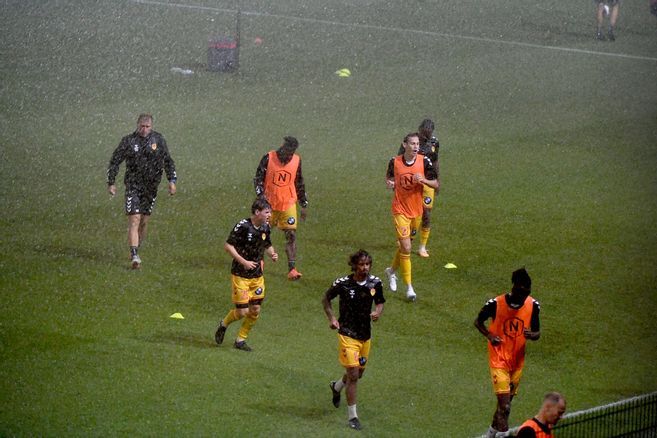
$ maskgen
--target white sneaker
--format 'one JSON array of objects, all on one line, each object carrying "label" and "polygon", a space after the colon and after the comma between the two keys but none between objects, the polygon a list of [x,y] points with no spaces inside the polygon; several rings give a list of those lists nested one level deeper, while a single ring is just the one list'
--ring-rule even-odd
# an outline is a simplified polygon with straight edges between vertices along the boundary
[{"label": "white sneaker", "polygon": [[408,287],[406,295],[408,301],[413,302],[416,300],[416,294],[412,286],[413,285],[408,285]]},{"label": "white sneaker", "polygon": [[141,266],[141,260],[139,256],[135,254],[131,259],[132,269],[139,269]]},{"label": "white sneaker", "polygon": [[389,267],[385,269],[385,273],[387,277],[389,283],[389,287],[392,292],[396,292],[397,290],[397,277],[392,268],[390,267]]}]

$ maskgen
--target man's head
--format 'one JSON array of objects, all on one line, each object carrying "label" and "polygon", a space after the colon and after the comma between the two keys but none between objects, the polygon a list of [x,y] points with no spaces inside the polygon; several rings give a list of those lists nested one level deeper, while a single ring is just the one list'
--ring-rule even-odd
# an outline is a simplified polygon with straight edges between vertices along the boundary
[{"label": "man's head", "polygon": [[357,277],[363,278],[368,275],[372,264],[372,258],[367,251],[361,249],[353,254],[349,258],[349,264],[353,273],[355,273]]},{"label": "man's head", "polygon": [[298,141],[295,137],[289,136],[285,136],[282,144],[277,151],[277,155],[279,160],[283,163],[287,163],[291,158],[297,149],[299,145]]},{"label": "man's head", "polygon": [[434,122],[430,119],[427,118],[422,121],[418,128],[418,133],[423,141],[427,141],[432,137],[435,127]]},{"label": "man's head", "polygon": [[258,227],[265,223],[269,223],[272,213],[271,206],[267,200],[263,197],[256,198],[251,207],[251,220],[254,225]]},{"label": "man's head", "polygon": [[566,402],[564,397],[559,392],[550,392],[545,395],[539,415],[544,423],[553,426],[559,421],[566,411]]},{"label": "man's head", "polygon": [[404,152],[404,159],[409,160],[414,159],[417,154],[419,150],[419,135],[417,132],[413,132],[406,135],[403,140],[402,145]]},{"label": "man's head", "polygon": [[512,294],[520,298],[526,298],[530,294],[531,290],[531,279],[525,268],[520,268],[512,273]]},{"label": "man's head", "polygon": [[138,135],[142,137],[146,137],[152,132],[153,120],[153,116],[147,113],[143,113],[138,116],[137,124],[137,128],[136,130]]}]

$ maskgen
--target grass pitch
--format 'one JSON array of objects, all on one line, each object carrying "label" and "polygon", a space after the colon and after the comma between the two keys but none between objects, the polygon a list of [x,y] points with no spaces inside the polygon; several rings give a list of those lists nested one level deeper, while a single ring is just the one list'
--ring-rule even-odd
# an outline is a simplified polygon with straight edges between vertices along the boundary
[{"label": "grass pitch", "polygon": [[[395,248],[384,171],[403,136],[428,115],[437,121],[441,150],[442,189],[433,218],[430,260],[413,258],[414,285],[420,298],[414,306],[388,291],[384,316],[374,327],[374,346],[367,373],[359,385],[359,411],[367,436],[474,436],[486,430],[494,408],[483,340],[471,323],[485,300],[506,290],[512,270],[525,265],[534,280],[534,296],[542,302],[542,338],[530,345],[520,394],[513,403],[512,425],[534,414],[545,391],[562,390],[574,411],[656,389],[656,221],[657,56],[654,18],[643,3],[623,2],[615,43],[594,42],[593,6],[586,2],[511,1],[501,4],[474,2],[243,1],[241,72],[226,76],[205,71],[207,39],[233,30],[236,2],[49,1],[4,1],[0,20],[0,170],[3,178],[0,261],[0,435],[342,436],[347,433],[345,408],[333,409],[327,383],[342,374],[319,298],[334,278],[348,273],[347,255],[362,246],[374,255],[374,273],[382,276]],[[215,346],[212,332],[230,307],[229,258],[221,248],[233,224],[248,215],[253,193],[251,180],[260,157],[289,134],[298,136],[311,204],[308,221],[298,228],[300,283],[286,282],[282,233],[273,234],[282,262],[266,265],[267,299],[251,337],[252,355],[229,348],[237,327],[230,327],[224,347]],[[104,174],[111,152],[142,111],[155,113],[155,129],[165,134],[180,175],[178,195],[170,199],[162,189],[138,272],[128,270],[122,198],[108,199]],[[174,73],[171,67],[192,68],[190,77]],[[353,76],[340,79],[334,72],[349,67]],[[184,321],[168,318],[181,311]],[[459,269],[443,269],[449,261]]]}]

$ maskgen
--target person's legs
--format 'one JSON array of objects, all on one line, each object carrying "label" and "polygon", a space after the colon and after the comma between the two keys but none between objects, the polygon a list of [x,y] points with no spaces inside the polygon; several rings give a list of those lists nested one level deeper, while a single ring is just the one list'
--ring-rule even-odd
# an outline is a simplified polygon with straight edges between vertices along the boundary
[{"label": "person's legs", "polygon": [[260,313],[261,306],[258,304],[252,304],[250,303],[248,308],[244,315],[245,317],[243,321],[237,336],[236,343],[242,342],[246,340],[251,329],[256,323]]},{"label": "person's legs", "polygon": [[142,214],[141,217],[139,224],[138,231],[138,246],[142,246],[141,245],[145,239],[147,232],[147,226],[150,219],[150,215],[146,214]]},{"label": "person's legs", "polygon": [[141,267],[141,260],[138,254],[139,242],[139,231],[142,215],[140,214],[129,214],[128,217],[128,241],[130,252],[131,263],[133,269],[137,269]]},{"label": "person's legs", "polygon": [[603,23],[604,17],[604,2],[600,1],[597,5],[596,18],[597,25],[596,30],[596,38],[600,40],[604,40],[605,38],[602,32]]},{"label": "person's legs", "polygon": [[615,33],[616,23],[618,18],[619,12],[619,3],[617,2],[611,6],[610,16],[609,20],[608,37],[610,41],[615,41]]},{"label": "person's legs", "polygon": [[493,417],[492,426],[495,429],[500,432],[506,432],[508,429],[508,421],[510,413],[511,407],[511,395],[508,393],[504,394],[496,394],[497,398],[497,405],[495,413]]},{"label": "person's legs", "polygon": [[296,230],[292,229],[284,230],[286,239],[286,245],[285,249],[288,260],[288,280],[297,280],[301,278],[302,274],[296,270],[296,257],[297,253],[296,238]]}]

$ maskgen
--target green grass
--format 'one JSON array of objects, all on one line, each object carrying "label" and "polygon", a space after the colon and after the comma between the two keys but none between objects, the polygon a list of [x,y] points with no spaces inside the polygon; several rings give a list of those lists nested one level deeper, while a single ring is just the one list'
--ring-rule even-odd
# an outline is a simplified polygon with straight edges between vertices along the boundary
[{"label": "green grass", "polygon": [[[534,296],[542,302],[542,338],[530,345],[520,395],[514,402],[512,425],[535,413],[543,393],[555,389],[565,392],[571,412],[657,389],[656,291],[657,81],[654,18],[642,2],[623,2],[616,43],[593,41],[593,5],[516,0],[504,3],[460,2],[242,1],[243,17],[240,74],[224,75],[205,71],[207,37],[232,30],[230,13],[114,1],[6,1],[0,7],[0,173],[2,180],[0,227],[0,436],[173,435],[200,436],[344,436],[346,411],[331,407],[327,383],[342,373],[319,298],[334,278],[347,273],[347,255],[362,246],[374,255],[374,272],[382,276],[395,247],[383,172],[402,137],[428,115],[438,122],[443,187],[434,213],[430,260],[413,258],[414,284],[420,299],[414,306],[388,291],[384,316],[375,326],[371,363],[359,387],[359,411],[367,436],[474,436],[486,430],[494,408],[483,340],[471,323],[483,302],[507,289],[512,270],[525,265],[534,279]],[[298,137],[311,204],[308,220],[299,227],[299,268],[305,275],[299,283],[286,282],[282,233],[273,236],[283,262],[266,265],[267,302],[251,337],[253,355],[214,345],[213,331],[230,307],[229,258],[221,248],[233,223],[247,215],[253,194],[251,181],[259,158],[289,133]],[[122,195],[110,200],[105,189],[105,170],[111,151],[143,110],[155,113],[155,128],[165,134],[180,174],[178,195],[171,198],[161,191],[139,273],[128,270]],[[182,2],[232,10],[237,2]],[[170,73],[173,65],[195,70],[189,78]],[[333,72],[347,66],[352,77],[340,79]],[[259,48],[251,42],[257,35],[265,41]],[[184,321],[168,318],[181,311]],[[459,269],[442,268],[449,261]]]}]

